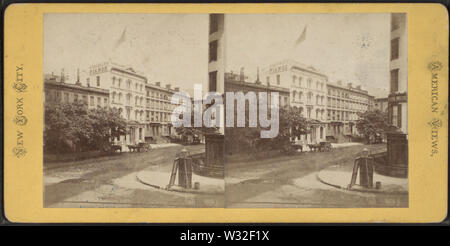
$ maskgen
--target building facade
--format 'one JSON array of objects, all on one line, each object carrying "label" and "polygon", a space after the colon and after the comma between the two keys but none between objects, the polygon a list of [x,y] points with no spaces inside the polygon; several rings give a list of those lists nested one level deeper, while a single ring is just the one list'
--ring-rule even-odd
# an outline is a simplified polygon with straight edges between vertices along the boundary
[{"label": "building facade", "polygon": [[374,101],[372,96],[370,96],[366,90],[361,89],[361,86],[354,87],[351,82],[343,85],[341,81],[335,82],[337,83],[328,82],[327,87],[327,117],[328,123],[327,138],[333,141],[342,142],[351,141],[350,136],[359,134],[355,126],[355,123],[359,118],[358,114],[365,112],[371,109]]},{"label": "building facade", "polygon": [[171,115],[174,109],[177,105],[171,103],[171,99],[173,94],[179,91],[179,87],[172,89],[170,84],[167,84],[163,87],[160,82],[155,82],[154,84],[148,83],[145,86],[146,95],[145,96],[146,99],[145,108],[146,138],[152,137],[153,139],[161,141],[165,141],[164,137],[175,135],[175,132],[172,126],[171,121]]},{"label": "building facade", "polygon": [[388,98],[375,98],[374,101],[374,109],[379,110],[379,111],[387,113],[388,111]]},{"label": "building facade", "polygon": [[407,84],[408,80],[407,75],[407,29],[406,14],[394,13],[391,16],[391,44],[390,49],[391,53],[390,58],[390,93],[388,97],[389,123],[394,126],[400,129],[403,133],[407,134],[408,129],[407,114],[408,109],[407,106]]},{"label": "building facade", "polygon": [[[267,99],[268,109],[270,104],[270,92],[277,92],[279,95],[279,104],[280,108],[290,105],[290,89],[278,86],[267,85],[263,83],[258,79],[254,82],[247,81],[242,69],[240,74],[226,73],[225,76],[225,92],[241,92],[245,95],[249,92],[254,92],[258,99],[258,92],[266,92],[268,97]],[[250,151],[254,143],[248,141],[247,134],[249,134],[249,130],[248,126],[244,127],[237,127],[235,125],[232,127],[226,127],[226,131],[225,146],[226,154],[230,156],[237,153]],[[245,114],[246,120],[248,120],[250,107],[249,102],[245,101]],[[235,100],[234,105],[235,106],[234,113],[234,120],[236,125],[237,119],[237,110],[241,110]],[[225,98],[225,108],[227,105],[227,101],[230,98]],[[255,107],[257,112],[259,103],[256,103]]]},{"label": "building facade", "polygon": [[136,71],[130,67],[126,67],[116,63],[110,62],[105,62],[100,64],[96,64],[89,67],[89,71],[84,81],[87,87],[109,90],[109,95],[110,107],[118,109],[121,113],[122,117],[127,120],[127,134],[118,138],[115,143],[122,145],[125,150],[127,149],[127,145],[131,145],[145,141],[145,132],[146,128],[145,113],[145,109],[146,91],[145,87],[147,83],[147,79],[143,74]]},{"label": "building facade", "polygon": [[326,92],[328,77],[322,73],[318,71],[314,68],[289,59],[273,64],[267,68],[262,70],[262,79],[264,84],[271,86],[276,86],[289,89],[290,93],[290,106],[299,108],[301,113],[311,124],[308,134],[301,136],[299,140],[305,143],[318,143],[326,140],[326,129],[327,125],[326,110],[326,103],[327,97]]},{"label": "building facade", "polygon": [[407,86],[408,82],[407,73],[407,15],[403,13],[391,13],[391,43],[390,72],[390,93],[388,97],[388,118],[391,129],[387,134],[387,162],[383,169],[383,174],[391,176],[408,178],[408,123]]},{"label": "building facade", "polygon": [[66,83],[60,79],[62,77],[50,76],[46,76],[44,79],[44,103],[51,103],[53,102],[66,103],[83,102],[90,109],[101,107],[109,107],[109,91],[105,89],[82,86],[81,83],[72,84]]}]

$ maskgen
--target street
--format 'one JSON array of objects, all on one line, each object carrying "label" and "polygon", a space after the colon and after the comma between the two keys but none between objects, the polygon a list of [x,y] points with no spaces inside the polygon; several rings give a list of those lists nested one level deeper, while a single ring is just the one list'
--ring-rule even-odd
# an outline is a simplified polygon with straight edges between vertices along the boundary
[{"label": "street", "polygon": [[230,163],[226,166],[225,195],[184,193],[158,189],[142,184],[136,180],[136,173],[142,170],[162,170],[167,171],[171,169],[173,158],[185,147],[191,154],[204,151],[204,145],[180,146],[174,146],[157,149],[142,153],[129,153],[74,162],[60,163],[47,163],[44,172],[44,207],[403,207],[408,206],[408,195],[403,196],[384,194],[365,193],[338,189],[324,184],[317,180],[316,176],[319,171],[327,167],[339,164],[347,164],[352,165],[354,157],[365,147],[373,151],[381,151],[387,147],[383,145],[359,145],[335,149],[329,152],[305,153],[298,155],[277,157],[258,161],[243,163]]},{"label": "street", "polygon": [[226,173],[226,207],[347,207],[408,207],[408,195],[377,194],[343,190],[321,183],[317,178],[317,173],[323,169],[335,165],[353,165],[354,159],[363,148],[367,148],[372,152],[380,152],[386,149],[385,143],[378,145],[359,145],[335,149],[329,152],[317,152],[303,153],[299,155],[274,158],[248,163],[237,163],[229,164]]},{"label": "street", "polygon": [[205,145],[194,145],[192,146],[176,146],[150,150],[149,152],[137,153],[124,153],[114,156],[67,163],[49,163],[44,170],[44,207],[223,207],[223,195],[212,195],[181,193],[161,190],[139,183],[136,179],[136,173],[144,169],[170,170],[175,155],[185,148],[191,153],[202,152]]}]

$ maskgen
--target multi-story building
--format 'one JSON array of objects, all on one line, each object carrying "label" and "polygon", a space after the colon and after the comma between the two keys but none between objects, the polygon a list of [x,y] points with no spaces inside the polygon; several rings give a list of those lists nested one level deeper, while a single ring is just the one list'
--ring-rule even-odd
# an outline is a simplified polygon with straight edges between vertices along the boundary
[{"label": "multi-story building", "polygon": [[406,14],[394,13],[391,16],[391,23],[390,68],[390,93],[388,97],[389,109],[389,123],[394,126],[398,127],[403,133],[407,134],[408,123],[407,120],[407,83],[408,79],[407,64],[407,37]]},{"label": "multi-story building", "polygon": [[175,134],[171,122],[171,114],[177,105],[171,104],[171,99],[173,94],[179,91],[179,87],[174,88],[172,89],[170,84],[166,84],[164,88],[159,81],[154,83],[155,84],[147,83],[145,86],[146,96],[145,94],[146,101],[145,105],[145,109],[146,137],[151,137],[154,139],[158,139],[162,136],[163,137],[173,135]]},{"label": "multi-story building", "polygon": [[354,87],[351,82],[344,85],[339,81],[335,83],[329,82],[327,84],[327,117],[328,123],[327,138],[340,142],[349,141],[351,135],[359,134],[355,126],[355,121],[359,119],[358,114],[371,109],[373,102],[373,96],[370,96],[366,90],[362,90],[360,85]]},{"label": "multi-story building", "polygon": [[408,121],[407,88],[408,81],[407,62],[407,15],[403,13],[391,13],[391,43],[390,72],[390,93],[388,97],[388,108],[389,122],[393,129],[387,133],[387,164],[383,169],[386,175],[401,177],[408,177]]},{"label": "multi-story building", "polygon": [[326,99],[327,101],[326,92],[328,77],[311,66],[305,65],[293,60],[289,59],[272,65],[267,68],[262,70],[262,75],[263,83],[272,86],[272,85],[281,87],[288,88],[290,92],[290,106],[299,108],[303,116],[309,121],[311,126],[307,134],[301,136],[299,140],[303,141],[305,143],[318,143],[326,140]]},{"label": "multi-story building", "polygon": [[[223,95],[224,91],[225,61],[225,14],[209,14],[209,24],[208,47],[208,92],[217,92]],[[219,134],[210,134],[205,136],[205,161],[206,169],[217,169],[222,174],[224,174],[224,127],[219,127]],[[223,112],[217,112],[215,113],[223,114]],[[223,115],[220,119],[224,119]],[[218,125],[220,126],[220,121]]]},{"label": "multi-story building", "polygon": [[100,64],[96,64],[89,67],[89,72],[84,81],[88,87],[104,89],[109,91],[109,95],[110,107],[118,109],[123,117],[127,120],[127,134],[117,139],[118,144],[122,144],[126,150],[127,145],[145,141],[145,133],[146,125],[144,113],[145,113],[145,107],[146,91],[145,87],[147,83],[147,79],[143,74],[136,71],[132,67],[127,67],[111,62],[105,62]]},{"label": "multi-story building", "polygon": [[90,108],[90,109],[98,107],[109,107],[109,91],[105,89],[82,86],[78,79],[76,84],[66,83],[60,77],[50,75],[46,75],[44,78],[44,103],[58,102],[63,103],[67,103],[82,102]]},{"label": "multi-story building", "polygon": [[374,109],[379,110],[379,111],[387,113],[388,111],[388,98],[375,98],[374,101]]},{"label": "multi-story building", "polygon": [[[247,77],[243,74],[243,69],[240,74],[228,73],[225,74],[225,92],[241,92],[245,95],[249,92],[254,92],[258,98],[259,98],[257,93],[262,92],[266,92],[268,97],[267,99],[268,107],[269,109],[271,95],[269,94],[276,91],[279,95],[279,104],[280,108],[290,105],[290,90],[287,88],[271,85],[266,85],[259,80],[259,76],[255,82],[251,82],[246,80]],[[241,152],[249,151],[252,147],[252,142],[247,141],[248,127],[237,127],[236,125],[226,128],[225,149],[228,156]],[[250,102],[246,102],[245,109],[245,117],[249,117]],[[235,108],[234,113],[234,119],[237,123],[237,110],[241,110],[235,101],[234,104]],[[259,103],[256,103],[254,110],[258,112],[258,107]],[[227,102],[225,102],[225,106],[227,106]],[[227,97],[226,100],[230,100]]]}]

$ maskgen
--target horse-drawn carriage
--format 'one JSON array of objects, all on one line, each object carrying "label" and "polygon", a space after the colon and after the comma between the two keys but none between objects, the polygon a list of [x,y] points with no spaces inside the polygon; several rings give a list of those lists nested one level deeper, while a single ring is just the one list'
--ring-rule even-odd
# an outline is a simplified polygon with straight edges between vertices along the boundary
[{"label": "horse-drawn carriage", "polygon": [[132,152],[141,152],[145,151],[146,152],[150,150],[150,145],[148,143],[144,142],[140,142],[134,145],[128,145],[128,147],[131,153]]},{"label": "horse-drawn carriage", "polygon": [[326,142],[322,142],[313,144],[308,144],[309,149],[313,152],[317,152],[330,151],[332,147],[330,142],[324,141]]}]

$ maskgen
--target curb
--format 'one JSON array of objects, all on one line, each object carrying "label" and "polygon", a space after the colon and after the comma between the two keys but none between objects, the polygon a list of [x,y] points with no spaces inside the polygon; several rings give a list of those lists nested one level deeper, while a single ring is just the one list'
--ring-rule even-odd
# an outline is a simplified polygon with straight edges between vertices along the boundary
[{"label": "curb", "polygon": [[323,180],[319,175],[320,174],[320,170],[315,177],[322,183],[336,188],[348,191],[354,191],[362,193],[382,194],[393,195],[409,195],[409,192],[404,192],[406,191],[400,192],[389,192],[373,189],[348,189],[347,187],[343,187],[339,185],[333,184]]},{"label": "curb", "polygon": [[188,190],[168,189],[165,187],[163,187],[149,183],[144,181],[139,178],[138,174],[136,174],[136,180],[141,183],[148,186],[153,187],[153,188],[171,192],[185,193],[194,194],[217,195],[221,195],[225,193],[226,192],[205,192],[194,190]]}]

